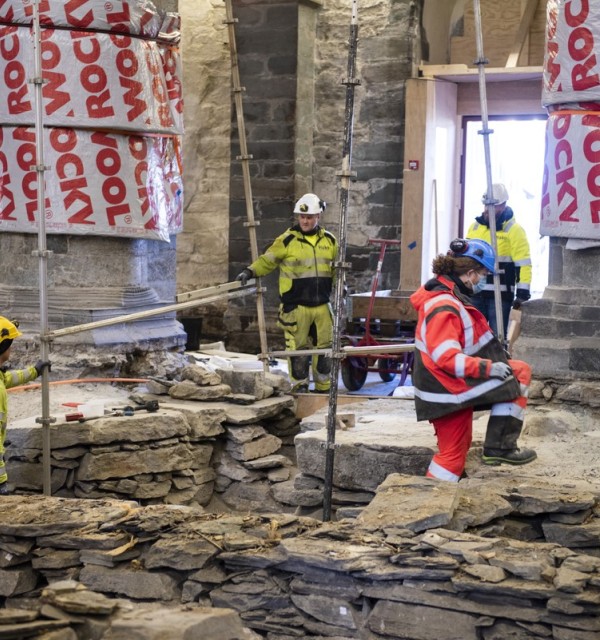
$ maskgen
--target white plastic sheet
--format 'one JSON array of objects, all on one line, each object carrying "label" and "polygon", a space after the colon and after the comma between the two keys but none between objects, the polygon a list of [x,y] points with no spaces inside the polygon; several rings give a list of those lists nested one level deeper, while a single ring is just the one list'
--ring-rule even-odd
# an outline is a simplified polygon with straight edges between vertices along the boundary
[{"label": "white plastic sheet", "polygon": [[[158,11],[153,3],[148,0],[42,0],[39,5],[40,23],[42,27],[56,27],[87,30],[109,31],[132,34],[154,39],[161,39],[177,43],[180,39],[180,22],[178,13]],[[30,25],[33,19],[33,2],[25,0],[0,0],[0,22]]]},{"label": "white plastic sheet", "polygon": [[[46,229],[48,233],[108,235],[169,241],[169,236],[182,230],[182,185],[177,137],[151,137],[57,128],[44,130],[46,162],[51,168],[46,174],[45,206]],[[0,232],[8,231],[37,233],[37,177],[33,167],[35,159],[35,132],[33,128],[17,127],[0,127]]]},{"label": "white plastic sheet", "polygon": [[594,0],[547,0],[547,25],[543,80],[542,103],[546,106],[553,104],[563,104],[586,101],[600,101],[600,59],[598,54],[600,43],[600,13]]},{"label": "white plastic sheet", "polygon": [[[42,59],[44,124],[63,127],[108,128],[114,130],[175,134],[183,134],[183,124],[181,88],[181,70],[178,50],[155,42],[120,34],[96,33],[73,30],[45,29],[42,33],[41,55]],[[34,85],[29,82],[34,67],[32,34],[28,26],[0,26],[0,75],[3,79],[3,89],[0,93],[0,120],[3,124],[30,125],[35,122],[35,108]]]},{"label": "white plastic sheet", "polygon": [[546,149],[542,193],[540,234],[549,236],[586,239],[600,239],[600,112],[568,111],[551,112],[547,121],[546,136]]}]

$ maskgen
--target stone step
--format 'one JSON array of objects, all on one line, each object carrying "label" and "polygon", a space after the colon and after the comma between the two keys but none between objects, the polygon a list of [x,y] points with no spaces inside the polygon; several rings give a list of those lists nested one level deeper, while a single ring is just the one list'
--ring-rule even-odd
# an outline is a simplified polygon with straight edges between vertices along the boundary
[{"label": "stone step", "polygon": [[[531,333],[528,329],[527,335],[521,335],[515,345],[513,356],[529,363],[532,367],[534,377],[563,377],[568,379],[589,377],[596,378],[600,375],[600,360],[598,356],[599,341],[598,337],[567,337],[547,338],[531,337]],[[553,336],[557,334],[548,332],[539,335]]]},{"label": "stone step", "polygon": [[521,332],[533,336],[548,336],[554,338],[565,338],[567,339],[575,337],[588,338],[596,338],[600,337],[600,325],[596,319],[578,319],[561,317],[557,314],[551,315],[536,315],[528,314],[524,311],[522,316],[521,325]]}]

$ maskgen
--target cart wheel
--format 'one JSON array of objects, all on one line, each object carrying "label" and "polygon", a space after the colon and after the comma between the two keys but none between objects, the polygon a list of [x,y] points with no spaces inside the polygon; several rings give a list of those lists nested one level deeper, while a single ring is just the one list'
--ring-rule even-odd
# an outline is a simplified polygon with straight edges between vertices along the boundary
[{"label": "cart wheel", "polygon": [[352,357],[346,357],[341,362],[341,373],[343,382],[346,388],[350,391],[356,391],[362,388],[366,380],[368,371],[368,362],[366,358]]},{"label": "cart wheel", "polygon": [[383,382],[390,382],[395,379],[396,375],[396,371],[398,367],[398,361],[393,358],[379,358],[378,361],[378,368],[380,377]]}]

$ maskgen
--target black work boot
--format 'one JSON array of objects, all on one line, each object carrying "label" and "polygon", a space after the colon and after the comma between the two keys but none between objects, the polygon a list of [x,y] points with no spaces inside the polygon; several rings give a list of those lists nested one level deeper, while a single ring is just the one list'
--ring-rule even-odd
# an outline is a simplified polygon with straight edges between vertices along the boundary
[{"label": "black work boot", "polygon": [[8,483],[6,482],[2,482],[4,483],[0,483],[0,495],[9,495]]},{"label": "black work boot", "polygon": [[516,448],[511,450],[484,448],[482,458],[483,463],[489,465],[498,465],[502,464],[521,465],[529,463],[537,458],[536,452],[532,449],[523,448],[525,449]]}]

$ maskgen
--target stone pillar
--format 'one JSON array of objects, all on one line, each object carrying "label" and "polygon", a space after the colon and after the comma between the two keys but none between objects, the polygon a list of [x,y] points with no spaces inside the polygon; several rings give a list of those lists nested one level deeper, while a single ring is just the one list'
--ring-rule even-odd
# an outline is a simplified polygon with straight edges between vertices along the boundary
[{"label": "stone pillar", "polygon": [[[152,309],[175,302],[176,286],[176,239],[173,235],[168,242],[109,237],[48,234],[46,245],[52,254],[48,259],[47,298],[50,330]],[[61,369],[71,376],[109,373],[113,375],[163,373],[169,368],[169,361],[179,362],[186,340],[186,333],[172,312],[143,320],[75,334],[57,340],[50,346],[54,375],[62,376]],[[4,275],[0,289],[2,300],[0,314],[19,320],[25,337],[16,341],[13,350],[13,364],[37,358],[37,341],[40,329],[40,299],[39,260],[32,253],[38,246],[37,234],[1,233],[0,238],[0,269]],[[155,0],[156,8],[177,12],[178,0]],[[51,166],[45,180],[54,180]]]},{"label": "stone pillar", "polygon": [[[63,328],[159,307],[175,301],[175,237],[170,243],[119,238],[47,235],[47,247],[52,253],[48,260],[47,292],[49,329]],[[79,370],[89,374],[110,370],[112,375],[121,375],[136,368],[131,364],[134,357],[144,358],[150,355],[159,361],[163,353],[182,350],[187,337],[173,312],[137,321],[79,333],[58,339],[51,345],[55,373],[62,368]],[[0,263],[6,276],[0,286],[2,298],[2,314],[19,320],[26,339],[17,340],[13,351],[17,358],[24,349],[35,351],[40,328],[38,259],[31,254],[37,247],[37,236],[18,233],[0,233]]]},{"label": "stone pillar", "polygon": [[513,355],[530,363],[535,377],[559,379],[600,379],[600,321],[600,284],[597,279],[600,268],[600,248],[591,248],[574,251],[567,248],[567,238],[550,238],[550,264],[549,283],[541,299],[526,302],[522,309],[522,333],[515,346]]}]

